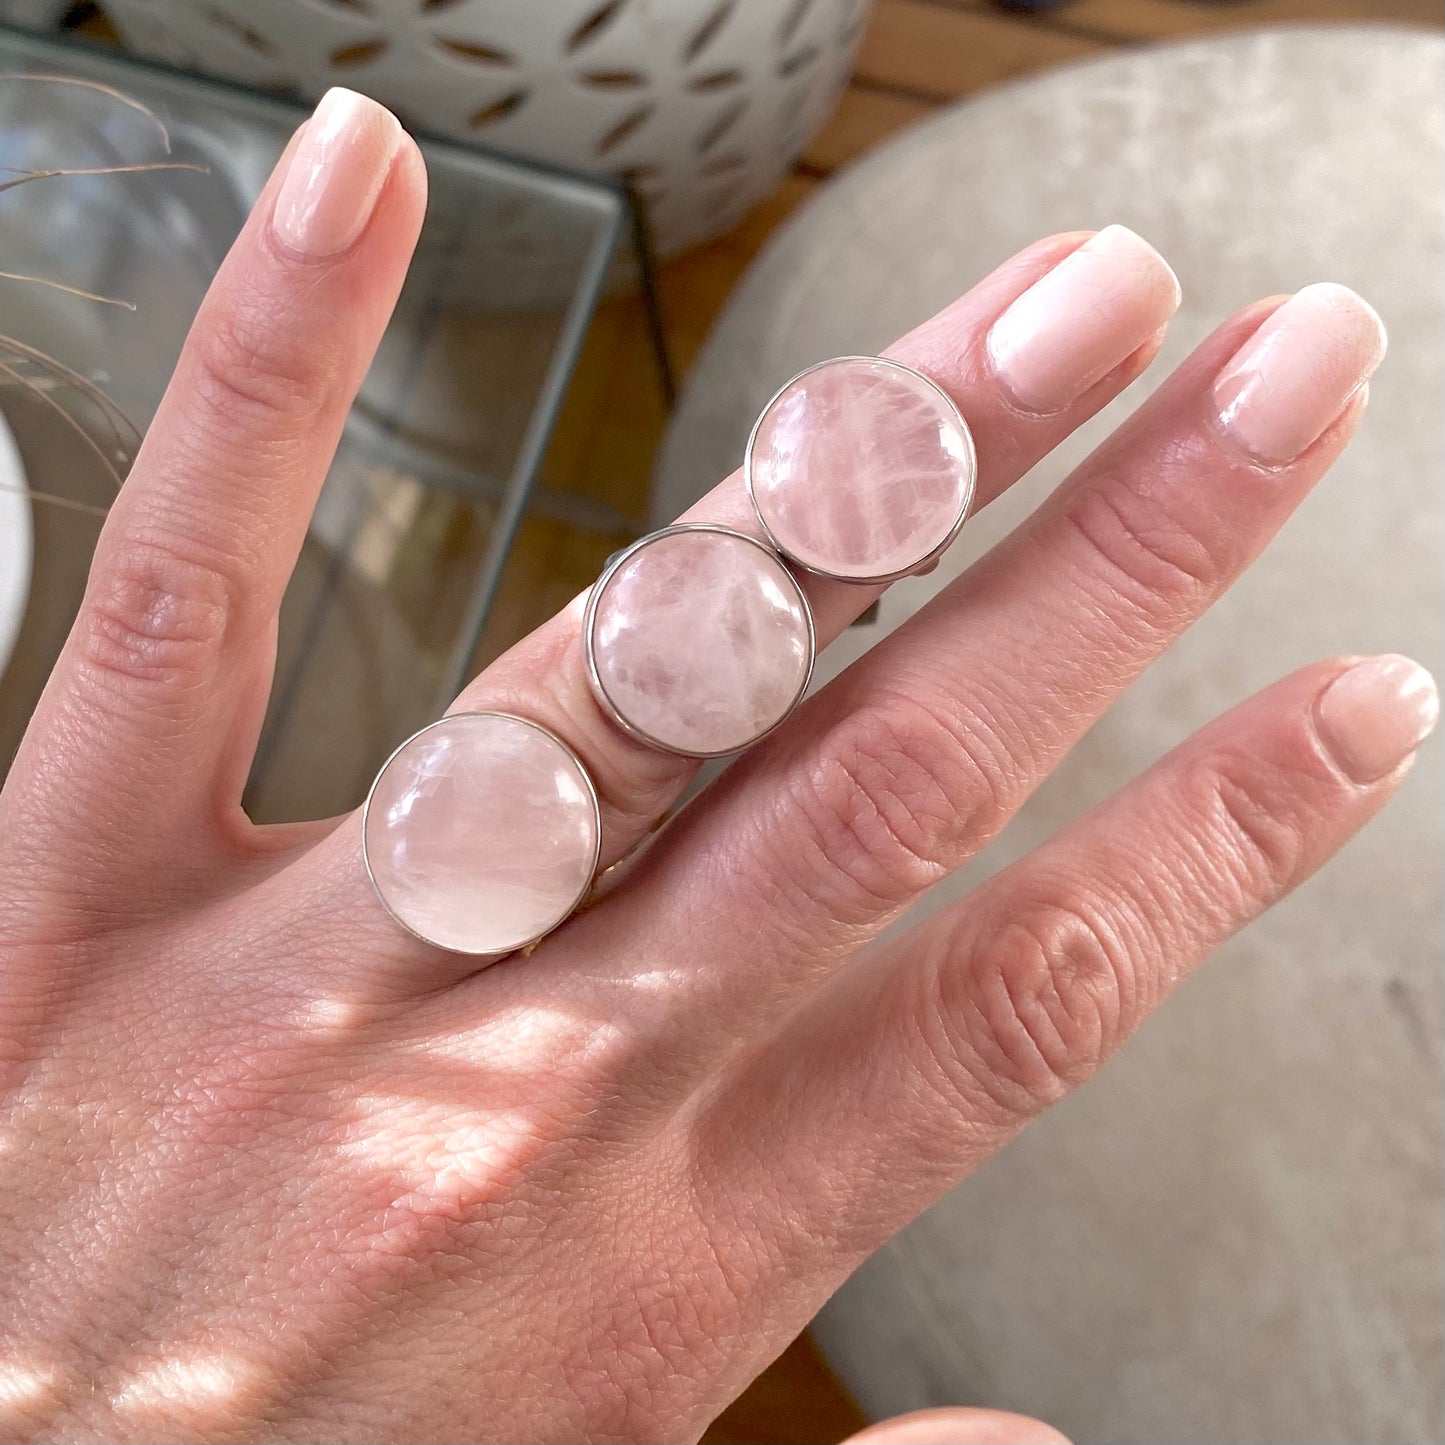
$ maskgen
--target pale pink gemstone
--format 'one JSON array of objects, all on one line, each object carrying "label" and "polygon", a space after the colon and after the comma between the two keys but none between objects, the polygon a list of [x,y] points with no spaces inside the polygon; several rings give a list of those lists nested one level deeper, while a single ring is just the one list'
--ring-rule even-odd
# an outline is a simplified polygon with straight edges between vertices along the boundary
[{"label": "pale pink gemstone", "polygon": [[494,712],[450,716],[412,736],[389,760],[373,786],[364,818],[364,848],[372,879],[387,908],[407,928],[440,947],[471,954],[501,954],[526,944],[558,924],[583,897],[595,870],[600,845],[596,796],[581,765],[557,739],[536,725]]},{"label": "pale pink gemstone", "polygon": [[720,756],[743,748],[786,716],[803,692],[812,667],[811,621],[802,591],[775,552],[746,537],[725,531],[683,528],[649,537],[601,582],[592,617],[592,656],[602,701],[630,728],[659,747],[694,756]]},{"label": "pale pink gemstone", "polygon": [[749,449],[749,477],[755,507],[768,532],[783,552],[810,570],[849,580],[883,580],[907,574],[928,560],[949,538],[970,502],[976,470],[972,440],[956,409],[934,384],[901,366],[877,358],[841,358],[805,372],[788,385],[762,414]]}]

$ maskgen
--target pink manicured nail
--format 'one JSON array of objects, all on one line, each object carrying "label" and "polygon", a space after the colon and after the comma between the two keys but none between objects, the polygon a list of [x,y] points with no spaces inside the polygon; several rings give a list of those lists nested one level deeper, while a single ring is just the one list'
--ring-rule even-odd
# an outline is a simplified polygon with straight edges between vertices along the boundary
[{"label": "pink manicured nail", "polygon": [[995,322],[987,337],[987,351],[994,373],[1015,402],[1030,411],[1046,415],[1069,405],[1152,338],[1177,310],[1181,291],[1173,271],[1153,247],[1124,226],[1112,225],[1098,232],[1029,288]]},{"label": "pink manicured nail", "polygon": [[1332,282],[1306,286],[1278,308],[1241,347],[1214,382],[1214,401],[1223,430],[1247,455],[1268,466],[1284,465],[1302,453],[1322,435],[1381,362],[1387,345],[1384,326],[1376,312],[1352,290]]},{"label": "pink manicured nail", "polygon": [[1322,693],[1314,706],[1317,734],[1341,771],[1359,784],[1369,784],[1386,777],[1410,757],[1435,726],[1439,715],[1439,695],[1432,676],[1413,660],[1396,654],[1365,659],[1338,676]]},{"label": "pink manicured nail", "polygon": [[274,234],[285,246],[307,258],[323,258],[343,252],[357,240],[370,217],[404,133],[393,114],[369,98],[345,89],[333,88],[323,96],[311,118],[305,123],[276,197],[272,221]]}]

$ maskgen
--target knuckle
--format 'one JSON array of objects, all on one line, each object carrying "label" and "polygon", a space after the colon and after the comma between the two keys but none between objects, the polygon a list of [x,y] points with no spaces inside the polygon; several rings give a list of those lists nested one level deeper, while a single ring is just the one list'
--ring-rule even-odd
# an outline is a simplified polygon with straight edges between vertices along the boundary
[{"label": "knuckle", "polygon": [[1158,502],[1112,483],[1088,489],[1065,509],[1064,518],[1089,553],[1090,574],[1100,580],[1113,596],[1155,624],[1163,623],[1198,612],[1221,581],[1220,569],[1204,543]]},{"label": "knuckle", "polygon": [[124,542],[114,563],[106,567],[91,588],[80,622],[81,655],[87,668],[103,680],[135,686],[175,688],[198,682],[208,675],[218,647],[230,629],[240,594],[240,583],[216,563],[189,556],[171,544],[152,541]]},{"label": "knuckle", "polygon": [[934,1054],[954,1090],[982,1095],[1009,1116],[1032,1117],[1090,1076],[1115,1048],[1133,1004],[1133,972],[1125,943],[1104,919],[1073,903],[1031,903],[976,942],[962,968],[940,965],[935,975],[935,994],[923,1016],[933,1018]]},{"label": "knuckle", "polygon": [[826,890],[842,918],[856,912],[861,920],[911,901],[963,861],[961,850],[979,831],[982,815],[995,812],[996,789],[986,765],[979,762],[955,723],[911,701],[906,707],[880,706],[849,716],[835,731],[794,789],[792,800],[805,825],[805,846],[795,855],[806,869],[811,894]]},{"label": "knuckle", "polygon": [[335,367],[321,336],[297,337],[275,317],[255,318],[242,309],[238,314],[215,318],[194,344],[190,357],[193,370],[192,391],[204,411],[233,423],[238,419],[269,425],[310,420],[331,389]]},{"label": "knuckle", "polygon": [[1242,898],[1252,904],[1271,901],[1289,889],[1302,873],[1306,851],[1305,840],[1296,821],[1267,797],[1247,760],[1227,754],[1200,760],[1185,777],[1182,794],[1192,801],[1192,812],[1206,821],[1206,828],[1196,835],[1211,839],[1210,858],[1216,868],[1227,872]]}]

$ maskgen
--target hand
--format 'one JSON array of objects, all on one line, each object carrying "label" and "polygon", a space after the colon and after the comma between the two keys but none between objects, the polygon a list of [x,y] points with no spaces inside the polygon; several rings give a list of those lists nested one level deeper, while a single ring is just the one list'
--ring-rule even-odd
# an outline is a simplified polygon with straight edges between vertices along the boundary
[{"label": "hand", "polygon": [[[1372,312],[1342,287],[1261,302],[1227,321],[1025,526],[741,760],[645,851],[607,893],[534,950],[485,969],[409,938],[369,892],[357,820],[256,829],[239,804],[270,680],[277,609],[346,412],[392,307],[424,210],[420,154],[385,111],[341,93],[298,135],[212,287],[145,446],[103,530],[82,610],[0,797],[0,1121],[1,1438],[54,1440],[675,1440],[693,1437],[788,1341],[863,1257],[1100,1064],[1184,973],[1338,849],[1392,794],[1435,713],[1429,678],[1403,659],[1317,662],[1242,704],[1049,844],[896,942],[874,941],[928,887],[985,845],[1086,727],[1244,569],[1349,440],[1384,341]],[[977,434],[982,502],[997,495],[1147,367],[1177,297],[1169,269],[1138,238],[1116,229],[1037,243],[890,350],[950,391]],[[591,701],[578,640],[580,599],[478,677],[457,705],[502,708],[543,722],[580,752],[604,799],[604,865],[628,856],[679,796],[691,766],[623,737]],[[809,580],[821,644],[870,603],[876,590]],[[734,475],[688,515],[749,526]]]}]

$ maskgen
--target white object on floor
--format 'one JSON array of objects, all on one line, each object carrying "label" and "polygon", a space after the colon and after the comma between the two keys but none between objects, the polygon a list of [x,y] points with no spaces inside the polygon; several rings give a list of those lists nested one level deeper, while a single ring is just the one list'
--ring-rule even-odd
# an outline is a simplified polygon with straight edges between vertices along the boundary
[{"label": "white object on floor", "polygon": [[30,498],[24,494],[26,478],[19,452],[4,415],[0,413],[0,676],[2,680],[23,621],[30,591],[33,549],[33,531]]}]

